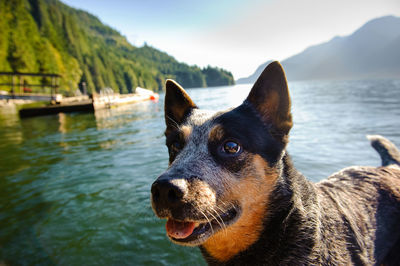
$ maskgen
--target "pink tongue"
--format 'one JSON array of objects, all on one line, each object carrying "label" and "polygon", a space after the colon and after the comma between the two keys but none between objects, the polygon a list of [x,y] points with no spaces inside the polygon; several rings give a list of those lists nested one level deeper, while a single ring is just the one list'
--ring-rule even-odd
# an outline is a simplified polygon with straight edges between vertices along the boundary
[{"label": "pink tongue", "polygon": [[193,222],[180,222],[169,218],[166,224],[166,230],[168,235],[176,239],[183,239],[191,235],[192,234],[195,227],[195,223]]}]

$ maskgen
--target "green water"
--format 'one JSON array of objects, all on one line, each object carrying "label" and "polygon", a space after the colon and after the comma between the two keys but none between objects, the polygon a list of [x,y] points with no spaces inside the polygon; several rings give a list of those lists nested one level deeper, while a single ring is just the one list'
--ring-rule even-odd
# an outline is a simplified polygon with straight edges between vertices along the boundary
[{"label": "green water", "polygon": [[196,262],[200,257],[196,249],[191,249],[191,253],[195,253],[197,260],[180,247],[173,246],[164,236],[163,223],[154,217],[149,202],[149,191],[151,182],[167,165],[166,150],[163,145],[162,105],[149,102],[91,114],[74,114],[40,117],[20,120],[11,114],[3,114],[0,121],[1,154],[0,213],[0,257],[6,264],[17,265],[21,264],[30,265],[36,264],[49,265],[140,265],[185,264],[191,261]]},{"label": "green water", "polygon": [[[13,265],[204,265],[203,260],[197,248],[180,247],[169,242],[165,235],[164,222],[155,217],[150,207],[149,194],[151,183],[167,166],[167,150],[164,146],[163,94],[159,103],[147,102],[89,114],[63,114],[20,120],[12,109],[0,108],[0,264]],[[292,132],[289,150],[297,167],[312,180],[317,181],[342,168],[351,165],[379,165],[379,158],[365,139],[365,134],[384,134],[400,146],[400,81],[381,81],[335,82],[299,82],[291,84],[295,125]],[[189,90],[190,95],[200,107],[217,110],[240,104],[250,90],[250,84],[240,86]]]}]

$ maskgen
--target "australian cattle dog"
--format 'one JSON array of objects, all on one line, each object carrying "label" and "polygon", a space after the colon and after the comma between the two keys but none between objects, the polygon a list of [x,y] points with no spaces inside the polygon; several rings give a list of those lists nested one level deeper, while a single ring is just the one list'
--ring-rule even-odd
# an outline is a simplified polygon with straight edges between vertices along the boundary
[{"label": "australian cattle dog", "polygon": [[369,136],[372,146],[381,154],[382,167],[349,167],[317,183],[312,183],[295,169],[286,150],[289,132],[292,126],[291,103],[285,74],[279,62],[274,62],[267,66],[254,85],[245,101],[239,107],[216,113],[200,110],[180,85],[171,80],[167,80],[165,102],[166,142],[169,152],[169,168],[152,184],[151,193],[153,210],[158,217],[166,219],[166,232],[170,240],[178,245],[199,246],[206,261],[212,265],[400,265],[400,153],[392,143],[380,136]]}]

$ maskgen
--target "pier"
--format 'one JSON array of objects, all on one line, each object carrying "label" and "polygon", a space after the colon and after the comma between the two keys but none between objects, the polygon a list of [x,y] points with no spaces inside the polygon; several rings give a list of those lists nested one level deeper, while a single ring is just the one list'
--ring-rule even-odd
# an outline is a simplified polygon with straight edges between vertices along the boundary
[{"label": "pier", "polygon": [[39,116],[45,115],[49,115],[61,113],[80,112],[94,112],[94,108],[93,101],[91,100],[86,100],[88,101],[73,102],[65,104],[50,105],[48,106],[29,108],[24,108],[19,110],[19,114],[21,118]]},{"label": "pier", "polygon": [[130,104],[146,101],[158,99],[158,95],[154,93],[150,94],[142,94],[136,93],[134,94],[126,94],[122,95],[118,94],[115,94],[111,96],[95,96],[91,99],[88,98],[77,101],[69,98],[77,98],[75,97],[69,97],[62,99],[60,103],[56,104],[38,107],[28,108],[23,108],[19,110],[19,114],[21,118],[37,116],[57,114],[58,113],[83,112],[93,112],[99,109],[104,109],[116,107],[121,105]]},{"label": "pier", "polygon": [[[46,115],[50,115],[59,113],[78,112],[93,112],[97,109],[102,109],[115,107],[121,105],[134,103],[151,100],[158,101],[158,94],[146,89],[137,87],[135,93],[129,94],[123,94],[115,93],[110,89],[106,90],[100,94],[94,93],[91,97],[85,95],[70,97],[64,97],[58,93],[60,75],[56,74],[36,73],[0,72],[0,76],[7,76],[11,80],[7,83],[0,83],[0,87],[5,86],[11,88],[10,92],[4,91],[0,91],[0,100],[6,103],[17,104],[23,104],[19,111],[20,118]],[[22,78],[23,76],[42,78],[41,84],[29,84]],[[41,87],[41,91],[50,88],[50,93],[34,93],[31,88]],[[44,77],[51,79],[50,83],[43,82]]]}]

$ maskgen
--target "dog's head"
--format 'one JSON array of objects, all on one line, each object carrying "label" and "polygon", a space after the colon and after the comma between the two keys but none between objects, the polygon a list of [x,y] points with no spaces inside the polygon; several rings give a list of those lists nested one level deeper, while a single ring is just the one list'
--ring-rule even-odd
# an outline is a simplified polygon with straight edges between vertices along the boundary
[{"label": "dog's head", "polygon": [[177,244],[193,246],[202,245],[213,256],[223,260],[246,248],[257,240],[263,228],[264,217],[268,214],[268,205],[269,195],[280,176],[280,164],[288,138],[288,134],[292,124],[289,94],[285,75],[279,62],[272,62],[263,72],[253,87],[246,100],[239,107],[223,112],[212,113],[200,110],[182,88],[172,80],[167,80],[165,101],[166,141],[169,152],[169,168],[153,184],[151,189],[153,209],[158,217],[167,219],[166,228],[168,237]]}]

